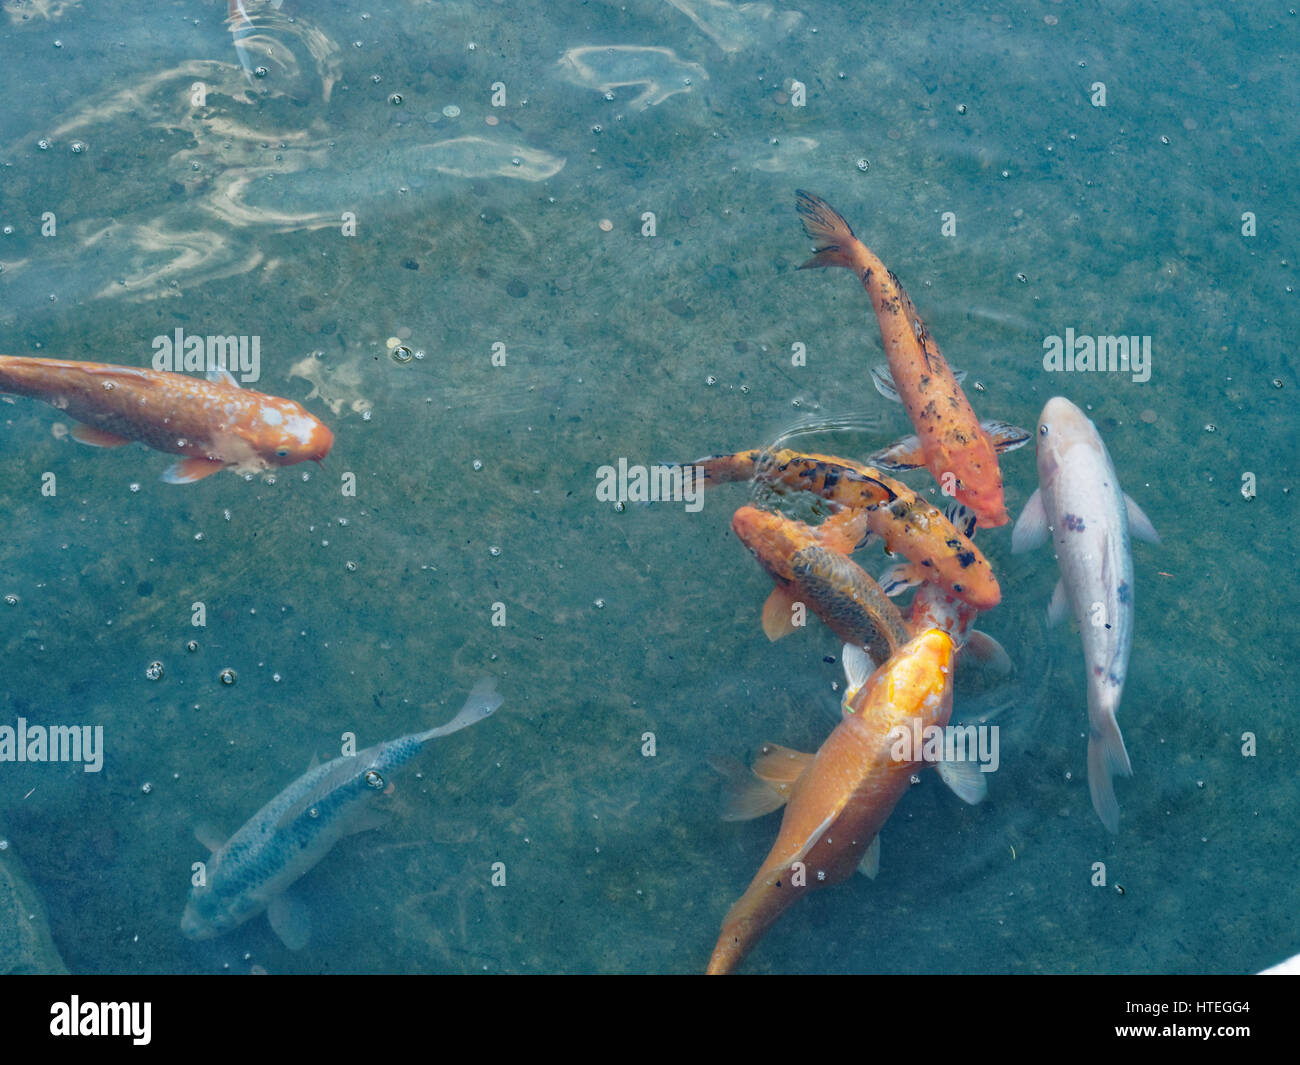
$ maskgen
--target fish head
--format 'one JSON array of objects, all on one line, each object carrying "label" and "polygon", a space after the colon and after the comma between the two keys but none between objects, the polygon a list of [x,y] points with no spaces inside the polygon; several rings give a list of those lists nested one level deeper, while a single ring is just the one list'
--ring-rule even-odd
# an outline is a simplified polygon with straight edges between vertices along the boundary
[{"label": "fish head", "polygon": [[227,932],[241,922],[237,920],[221,907],[216,904],[216,896],[208,889],[196,889],[192,891],[181,920],[181,930],[183,935],[190,940],[199,941],[210,939]]},{"label": "fish head", "polygon": [[1036,435],[1036,456],[1040,485],[1049,484],[1065,461],[1065,455],[1074,447],[1094,441],[1101,442],[1095,426],[1077,406],[1064,397],[1053,397],[1047,401],[1039,417]]},{"label": "fish head", "polygon": [[995,468],[993,476],[977,486],[973,486],[962,481],[956,494],[959,501],[969,507],[975,513],[980,528],[993,528],[1008,524],[1010,519],[1005,506],[1003,487],[1000,470]]},{"label": "fish head", "polygon": [[254,444],[259,453],[269,466],[288,466],[310,460],[320,462],[329,453],[333,443],[333,435],[330,429],[294,401],[268,396],[263,398],[258,413]]},{"label": "fish head", "polygon": [[736,535],[774,577],[791,580],[790,560],[794,553],[802,548],[816,543],[816,537],[808,527],[783,515],[747,505],[737,510],[733,516],[732,528]]},{"label": "fish head", "polygon": [[921,633],[897,651],[864,685],[854,701],[855,709],[865,720],[873,720],[890,731],[898,727],[946,725],[951,712],[955,647],[952,637],[942,629],[930,628]]},{"label": "fish head", "polygon": [[919,632],[930,629],[938,629],[950,634],[958,651],[964,645],[975,620],[980,611],[932,582],[924,582],[918,590],[912,602],[910,617],[912,631]]}]

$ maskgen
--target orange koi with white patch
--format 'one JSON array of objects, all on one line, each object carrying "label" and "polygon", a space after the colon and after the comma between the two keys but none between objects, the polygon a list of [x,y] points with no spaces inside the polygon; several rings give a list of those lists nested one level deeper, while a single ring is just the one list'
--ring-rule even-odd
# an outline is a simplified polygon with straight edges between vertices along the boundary
[{"label": "orange koi with white patch", "polygon": [[981,425],[934,338],[929,334],[897,277],[855,235],[845,219],[820,198],[801,190],[797,192],[797,206],[806,234],[819,245],[815,255],[800,268],[843,267],[853,270],[871,297],[895,388],[919,436],[927,467],[941,485],[947,486],[946,475],[957,478],[953,494],[974,511],[982,527],[995,527],[1008,523],[995,444]]},{"label": "orange koi with white patch", "polygon": [[334,440],[330,429],[294,401],[242,388],[227,371],[216,371],[206,380],[172,372],[106,364],[0,355],[0,391],[43,400],[79,422],[70,435],[81,442],[99,447],[118,447],[137,440],[157,450],[181,456],[162,476],[169,483],[192,483],[226,467],[245,474],[312,460],[319,462],[328,454]]}]

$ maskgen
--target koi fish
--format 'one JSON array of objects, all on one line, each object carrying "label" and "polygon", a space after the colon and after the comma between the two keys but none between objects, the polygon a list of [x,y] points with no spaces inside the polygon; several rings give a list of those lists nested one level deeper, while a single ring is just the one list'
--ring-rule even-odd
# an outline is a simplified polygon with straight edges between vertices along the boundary
[{"label": "koi fish", "polygon": [[89,445],[114,449],[136,439],[162,452],[184,456],[163,472],[162,479],[172,484],[192,483],[226,467],[243,474],[312,460],[320,462],[332,448],[333,433],[296,402],[242,388],[228,370],[211,371],[205,380],[173,372],[96,363],[0,355],[0,391],[44,400],[80,423],[71,430],[72,438]]},{"label": "koi fish", "polygon": [[846,555],[856,541],[829,543],[806,524],[747,505],[735,512],[731,528],[777,583],[763,608],[763,628],[771,641],[794,632],[795,603],[803,603],[845,643],[864,648],[874,661],[883,662],[911,637],[900,612],[869,575]]},{"label": "koi fish", "polygon": [[897,277],[856,237],[845,219],[819,198],[801,190],[797,192],[797,206],[806,234],[820,246],[802,268],[845,267],[854,271],[869,294],[876,314],[894,386],[919,436],[927,468],[945,489],[951,476],[957,479],[952,494],[972,508],[982,526],[997,527],[1009,521],[1003,499],[1003,486],[994,443],[980,423],[934,338],[929,334]]},{"label": "koi fish", "polygon": [[[849,684],[854,693],[841,721],[814,756],[799,756],[782,748],[769,748],[782,767],[763,766],[771,777],[796,776],[775,844],[747,890],[727,913],[708,967],[709,974],[731,973],[782,913],[808,891],[850,878],[909,785],[911,774],[926,762],[895,757],[899,729],[910,731],[948,724],[952,703],[952,639],[941,630],[929,630],[910,641],[860,685]],[[846,644],[846,663],[857,650]]]},{"label": "koi fish", "polygon": [[1049,623],[1057,623],[1069,608],[1079,624],[1087,669],[1089,734],[1088,775],[1093,806],[1106,829],[1117,833],[1120,813],[1113,786],[1113,775],[1131,776],[1131,764],[1116,719],[1132,645],[1134,618],[1134,576],[1129,533],[1157,545],[1160,539],[1144,513],[1121,489],[1111,458],[1094,425],[1079,408],[1063,397],[1054,397],[1045,404],[1039,420],[1037,448],[1038,485],[1013,529],[1012,550],[1018,552],[1033,549],[1051,537],[1061,573],[1049,609]]},{"label": "koi fish", "polygon": [[[898,596],[907,586],[920,585],[913,598],[908,617],[909,631],[914,634],[933,627],[945,631],[953,638],[958,659],[964,659],[967,652],[985,667],[1003,675],[1010,673],[1012,665],[1009,655],[996,639],[973,628],[980,611],[928,580],[922,567],[909,563],[892,567],[880,576],[878,586],[886,596]],[[965,505],[954,501],[944,511],[945,517],[964,535],[973,538],[977,527],[975,516]]]},{"label": "koi fish", "polygon": [[990,610],[1000,602],[1000,587],[986,558],[968,537],[964,536],[933,506],[903,484],[870,467],[841,458],[791,451],[759,449],[699,459],[694,465],[703,469],[704,484],[755,479],[772,484],[775,489],[790,488],[812,492],[852,513],[831,516],[848,526],[860,521],[883,541],[887,550],[902,554],[922,567],[928,579],[980,610]]},{"label": "koi fish", "polygon": [[292,949],[300,949],[307,937],[284,894],[292,884],[316,865],[341,837],[382,824],[375,801],[379,794],[391,791],[390,774],[413,759],[431,741],[477,723],[492,714],[503,702],[489,677],[476,684],[459,713],[446,725],[408,735],[311,768],[262,808],[220,848],[216,849],[207,863],[205,886],[193,886],[181,923],[182,934],[197,941],[222,935],[267,909],[271,926]]}]

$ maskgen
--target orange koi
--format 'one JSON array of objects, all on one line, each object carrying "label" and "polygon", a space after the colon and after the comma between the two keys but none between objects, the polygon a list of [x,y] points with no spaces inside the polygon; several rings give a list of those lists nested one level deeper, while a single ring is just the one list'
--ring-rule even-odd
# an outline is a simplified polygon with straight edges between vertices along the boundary
[{"label": "orange koi", "polygon": [[877,854],[874,840],[910,783],[911,774],[923,764],[918,750],[909,752],[918,760],[897,757],[899,729],[914,734],[931,726],[946,727],[951,712],[953,642],[946,632],[931,629],[911,640],[857,688],[841,722],[813,757],[774,747],[754,771],[770,779],[795,777],[776,842],[747,890],[727,913],[708,967],[709,974],[731,973],[781,914],[808,891],[849,878],[866,855]]},{"label": "orange koi", "polygon": [[883,539],[886,550],[902,554],[922,567],[927,578],[981,611],[991,609],[1000,602],[1000,589],[989,563],[980,550],[937,509],[903,484],[870,467],[841,458],[783,450],[771,451],[759,449],[700,459],[694,465],[703,468],[704,483],[758,479],[777,487],[811,491],[853,514],[831,516],[848,527],[858,522]]},{"label": "orange koi", "polygon": [[206,380],[173,372],[97,363],[0,355],[0,391],[43,400],[79,422],[70,435],[84,444],[112,448],[138,440],[157,450],[181,456],[163,475],[163,480],[177,484],[194,482],[227,467],[244,474],[311,460],[319,462],[331,451],[333,432],[296,402],[242,388],[227,370],[212,371]]},{"label": "orange koi", "polygon": [[830,536],[784,516],[745,505],[734,514],[732,528],[777,584],[763,607],[763,628],[771,641],[795,631],[796,604],[803,603],[845,643],[864,648],[875,662],[883,662],[911,637],[902,615],[871,577],[846,555],[857,541],[837,542]]},{"label": "orange koi", "polygon": [[972,508],[982,526],[995,527],[1008,523],[995,445],[980,423],[934,338],[929,334],[897,277],[857,238],[844,218],[819,198],[801,190],[797,192],[797,206],[806,234],[819,245],[814,256],[800,268],[847,267],[859,277],[872,300],[895,389],[920,437],[926,466],[943,487],[949,487],[947,478],[955,476],[954,496]]}]

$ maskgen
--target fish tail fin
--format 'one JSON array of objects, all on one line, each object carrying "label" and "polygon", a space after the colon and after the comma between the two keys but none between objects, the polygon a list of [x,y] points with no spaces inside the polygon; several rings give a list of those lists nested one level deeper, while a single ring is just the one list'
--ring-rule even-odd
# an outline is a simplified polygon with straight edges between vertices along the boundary
[{"label": "fish tail fin", "polygon": [[796,190],[796,206],[806,234],[818,245],[815,256],[801,265],[799,269],[835,267],[855,268],[849,249],[858,242],[846,220],[827,203],[814,195],[803,190]]},{"label": "fish tail fin", "polygon": [[1119,825],[1119,808],[1113,786],[1113,775],[1132,776],[1131,763],[1113,710],[1104,709],[1092,719],[1088,751],[1088,770],[1090,791],[1094,808],[1105,827],[1112,833],[1117,833]]},{"label": "fish tail fin", "polygon": [[448,735],[478,722],[494,713],[503,704],[503,698],[496,689],[494,678],[486,677],[476,683],[458,714],[448,723],[421,734],[422,742]]}]

